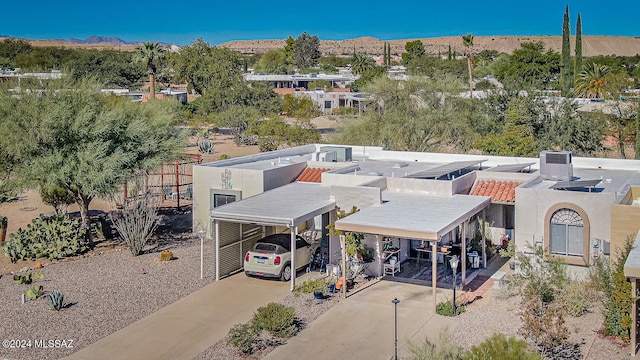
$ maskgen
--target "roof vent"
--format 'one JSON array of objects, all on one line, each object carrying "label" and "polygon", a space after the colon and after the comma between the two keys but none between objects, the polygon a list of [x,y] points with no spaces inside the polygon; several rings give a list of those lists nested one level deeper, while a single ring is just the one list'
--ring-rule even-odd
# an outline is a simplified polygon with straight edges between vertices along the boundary
[{"label": "roof vent", "polygon": [[398,168],[408,167],[407,166],[409,165],[405,162],[400,162],[398,163],[394,163],[392,167],[397,169]]},{"label": "roof vent", "polygon": [[366,175],[373,176],[382,176],[383,174],[383,173],[376,171],[369,171],[371,172],[367,172]]}]

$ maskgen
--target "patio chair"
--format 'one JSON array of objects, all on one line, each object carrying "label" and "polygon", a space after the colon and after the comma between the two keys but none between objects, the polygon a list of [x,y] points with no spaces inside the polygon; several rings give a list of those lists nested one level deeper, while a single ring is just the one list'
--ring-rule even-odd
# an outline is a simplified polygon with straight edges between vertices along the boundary
[{"label": "patio chair", "polygon": [[183,199],[191,200],[193,196],[193,191],[192,186],[193,185],[189,184],[184,192],[180,193],[180,198]]},{"label": "patio chair", "polygon": [[164,195],[164,199],[167,200],[171,198],[172,192],[172,186],[170,185],[164,185],[163,188]]}]

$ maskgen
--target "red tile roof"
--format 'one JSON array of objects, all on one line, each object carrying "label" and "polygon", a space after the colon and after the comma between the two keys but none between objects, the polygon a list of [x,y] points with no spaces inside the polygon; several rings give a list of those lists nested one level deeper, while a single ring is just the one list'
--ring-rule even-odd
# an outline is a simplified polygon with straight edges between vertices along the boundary
[{"label": "red tile roof", "polygon": [[488,179],[484,180],[476,180],[472,189],[469,195],[484,196],[490,196],[493,202],[515,202],[515,188],[521,184],[521,182],[513,181],[509,181],[491,180]]},{"label": "red tile roof", "polygon": [[309,182],[320,183],[321,181],[321,174],[324,172],[331,170],[332,169],[326,168],[313,168],[307,167],[298,177],[295,182]]}]

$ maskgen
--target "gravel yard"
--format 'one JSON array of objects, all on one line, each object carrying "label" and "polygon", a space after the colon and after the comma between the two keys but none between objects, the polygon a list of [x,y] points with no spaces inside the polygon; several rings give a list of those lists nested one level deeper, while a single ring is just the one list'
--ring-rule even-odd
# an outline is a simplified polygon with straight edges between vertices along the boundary
[{"label": "gravel yard", "polygon": [[[15,349],[0,348],[0,357],[20,359],[58,359],[70,354],[146,316],[212,282],[211,276],[200,281],[199,239],[185,237],[173,239],[166,247],[171,249],[176,259],[169,262],[159,262],[159,252],[148,253],[134,258],[127,250],[115,250],[91,255],[71,261],[64,261],[48,265],[34,272],[42,273],[46,276],[30,285],[19,285],[14,283],[11,275],[5,275],[0,278],[0,331],[1,339],[31,340],[31,347]],[[59,312],[49,310],[47,298],[21,303],[21,294],[34,285],[43,285],[45,293],[59,288],[70,307]],[[72,348],[36,348],[36,340],[72,340]]]},{"label": "gravel yard", "polygon": [[[117,331],[212,282],[212,277],[199,280],[199,240],[188,237],[173,237],[164,247],[170,248],[177,259],[169,262],[160,262],[158,251],[133,258],[126,249],[94,253],[78,259],[50,264],[36,271],[46,276],[30,285],[14,284],[10,274],[0,277],[0,319],[4,320],[0,326],[0,338],[30,341],[30,347],[12,349],[0,348],[0,357],[19,359],[56,359],[64,357]],[[450,331],[453,341],[467,349],[482,342],[496,332],[516,336],[521,325],[520,317],[522,307],[519,297],[506,297],[495,288],[485,293],[483,298],[470,305],[465,313],[456,318],[458,325]],[[628,358],[628,346],[597,334],[603,321],[598,305],[594,304],[590,312],[578,318],[566,317],[572,343],[581,343],[582,354],[589,360],[615,360]],[[303,325],[309,324],[340,300],[338,295],[317,304],[310,293],[297,296],[291,294],[282,301],[285,305],[293,306]],[[49,310],[47,298],[20,303],[21,294],[34,285],[42,285],[46,293],[58,288],[64,295],[69,307],[60,312]],[[226,339],[223,339],[200,354],[194,359],[260,359],[273,349],[268,346],[249,357],[244,357],[235,349],[226,345]],[[41,348],[41,340],[64,340],[73,347]],[[332,339],[321,339],[329,344]]]}]

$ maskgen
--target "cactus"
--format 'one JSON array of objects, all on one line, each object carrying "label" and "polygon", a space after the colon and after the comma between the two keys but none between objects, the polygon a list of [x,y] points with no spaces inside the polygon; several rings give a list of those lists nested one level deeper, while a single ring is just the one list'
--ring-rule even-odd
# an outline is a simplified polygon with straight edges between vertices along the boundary
[{"label": "cactus", "polygon": [[212,142],[206,139],[204,140],[202,140],[198,145],[198,150],[201,154],[202,153],[210,154],[214,152],[214,148]]},{"label": "cactus", "polygon": [[64,298],[63,294],[59,291],[58,290],[54,290],[48,295],[49,303],[50,307],[52,310],[59,311],[65,307],[64,304]]},{"label": "cactus", "polygon": [[81,254],[89,250],[88,245],[88,241],[85,237],[85,230],[81,228],[79,220],[71,219],[65,215],[55,215],[49,217],[42,215],[40,217],[33,219],[26,229],[21,228],[10,235],[10,240],[2,244],[4,254],[14,262],[20,260],[33,259],[47,257],[51,259],[60,259],[68,256]]},{"label": "cactus", "polygon": [[35,286],[26,291],[26,297],[32,300],[35,300],[43,296],[43,287],[40,285],[35,285]]},{"label": "cactus", "polygon": [[165,250],[160,253],[160,261],[168,261],[173,260],[173,255],[172,251],[168,250]]},{"label": "cactus", "polygon": [[26,275],[13,275],[13,279],[16,284],[30,284],[35,280],[36,280],[40,279],[44,277],[44,274],[38,273],[32,274],[29,270]]}]

